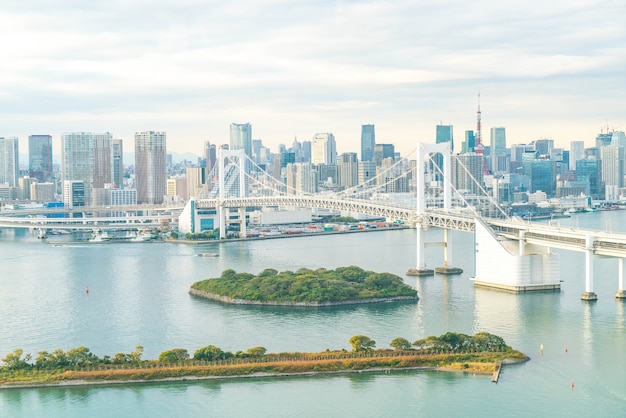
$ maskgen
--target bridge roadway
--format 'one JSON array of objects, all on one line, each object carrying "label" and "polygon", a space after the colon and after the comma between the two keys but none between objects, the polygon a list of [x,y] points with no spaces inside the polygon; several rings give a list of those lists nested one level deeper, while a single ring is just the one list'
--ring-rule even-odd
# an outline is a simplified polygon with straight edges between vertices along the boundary
[{"label": "bridge roadway", "polygon": [[[626,257],[626,234],[620,234],[579,228],[555,226],[547,224],[526,222],[517,217],[509,220],[490,218],[482,218],[486,223],[490,225],[496,235],[515,240],[523,240],[528,243],[547,247],[578,251],[592,250],[595,255],[614,257]],[[474,232],[474,215],[431,210],[423,213],[421,222],[423,226],[444,228],[468,232]]]},{"label": "bridge roadway", "polygon": [[[435,227],[468,232],[474,232],[474,215],[459,212],[428,209],[420,217],[414,207],[398,205],[377,201],[338,199],[321,195],[303,196],[269,196],[217,199],[196,199],[196,208],[221,208],[266,207],[271,206],[320,208],[346,212],[361,213],[402,221],[413,226],[419,223],[424,227]],[[517,218],[508,220],[502,219],[484,218],[498,236],[515,240],[524,240],[528,243],[557,248],[578,251],[591,250],[598,255],[613,257],[626,257],[626,235],[585,229],[555,226],[538,223],[525,222]],[[103,207],[82,208],[69,211],[65,208],[65,213],[81,213],[115,211],[135,211],[150,210],[158,213],[154,215],[117,217],[48,218],[35,216],[40,214],[64,212],[54,209],[24,212],[20,210],[8,213],[3,211],[0,220],[0,227],[37,228],[59,228],[90,229],[96,227],[118,228],[159,226],[162,221],[176,222],[180,207],[152,206]]]}]

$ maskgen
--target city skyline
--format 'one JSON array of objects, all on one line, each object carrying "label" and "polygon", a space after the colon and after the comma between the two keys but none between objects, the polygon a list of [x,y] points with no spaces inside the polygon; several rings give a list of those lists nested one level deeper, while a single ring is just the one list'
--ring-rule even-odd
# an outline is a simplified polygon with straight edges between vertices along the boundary
[{"label": "city skyline", "polygon": [[51,134],[56,151],[63,132],[108,132],[127,141],[130,150],[135,132],[151,130],[168,132],[170,151],[201,153],[203,142],[229,143],[229,124],[250,122],[255,136],[275,151],[279,143],[290,144],[295,136],[300,140],[310,140],[317,132],[333,132],[339,153],[359,149],[361,124],[375,124],[378,143],[392,143],[406,156],[418,141],[434,142],[434,126],[440,122],[454,126],[459,136],[476,127],[477,93],[481,94],[483,134],[496,125],[507,127],[507,143],[523,143],[551,137],[560,148],[578,139],[590,147],[600,129],[626,130],[623,99],[626,83],[626,25],[618,18],[626,13],[623,2],[607,1],[501,3],[493,1],[443,3],[434,1],[399,3],[370,1],[350,2],[276,1],[268,5],[238,0],[227,4],[163,0],[117,4],[101,1],[54,4],[36,1],[11,2],[0,7],[4,23],[0,33],[14,41],[2,51],[7,65],[0,69],[2,137],[17,136],[23,144],[30,134]]}]

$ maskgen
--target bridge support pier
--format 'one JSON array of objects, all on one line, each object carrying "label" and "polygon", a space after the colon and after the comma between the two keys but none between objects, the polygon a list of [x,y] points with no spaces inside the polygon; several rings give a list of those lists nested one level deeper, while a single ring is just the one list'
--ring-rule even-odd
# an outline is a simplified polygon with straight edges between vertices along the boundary
[{"label": "bridge support pier", "polygon": [[624,262],[624,258],[618,258],[618,289],[616,292],[615,297],[619,299],[626,299],[625,278]]},{"label": "bridge support pier", "polygon": [[464,271],[457,267],[449,266],[449,248],[448,229],[444,227],[443,231],[444,235],[443,245],[444,249],[444,259],[443,266],[435,268],[434,271],[435,273],[447,275],[453,275],[460,274]]},{"label": "bridge support pier", "polygon": [[582,300],[593,301],[597,300],[597,296],[593,290],[593,272],[594,262],[593,250],[594,236],[586,236],[585,263],[585,275],[586,279],[585,286],[585,292],[582,293],[581,298]]},{"label": "bridge support pier", "polygon": [[417,236],[416,244],[417,250],[417,267],[414,269],[409,269],[405,275],[412,276],[419,276],[432,275],[434,274],[434,270],[426,268],[424,251],[425,247],[425,234],[424,230],[420,224],[416,224]]},{"label": "bridge support pier", "polygon": [[226,233],[225,210],[223,206],[220,201],[220,203],[218,208],[219,226],[219,231],[220,239],[226,239]]},{"label": "bridge support pier", "polygon": [[247,234],[246,225],[246,212],[245,207],[241,207],[243,208],[239,208],[240,228],[239,238],[246,238]]}]

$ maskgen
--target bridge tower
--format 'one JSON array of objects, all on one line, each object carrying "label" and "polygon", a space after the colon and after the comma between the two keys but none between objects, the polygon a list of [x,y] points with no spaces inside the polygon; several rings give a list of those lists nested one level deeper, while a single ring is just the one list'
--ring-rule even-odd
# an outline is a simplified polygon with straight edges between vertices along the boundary
[{"label": "bridge tower", "polygon": [[427,159],[430,160],[430,154],[441,154],[443,158],[443,210],[449,212],[451,208],[451,200],[452,195],[451,190],[451,151],[448,142],[436,144],[417,144],[417,159],[416,176],[417,184],[416,188],[417,202],[417,214],[418,222],[416,226],[417,234],[417,265],[415,269],[409,269],[407,275],[421,276],[434,274],[435,272],[445,274],[460,274],[463,270],[448,265],[449,254],[448,231],[444,227],[444,240],[441,244],[444,249],[444,265],[433,270],[426,267],[426,263],[424,251],[426,245],[425,236],[424,224],[421,220],[425,213],[426,208],[425,199],[426,190],[425,183],[425,169],[424,165]]},{"label": "bridge tower", "polygon": [[[227,189],[232,189],[232,184],[226,182],[227,175],[232,182],[236,178],[232,176],[228,176],[229,171],[228,167],[236,168],[238,175],[238,197],[246,197],[246,155],[244,149],[230,150],[220,148],[218,152],[218,161],[217,168],[219,189],[218,206],[218,210],[220,234],[220,239],[225,239],[227,226],[226,223],[226,213],[229,209],[224,207],[223,203],[227,195]],[[246,237],[246,214],[245,207],[239,207],[240,237]]]}]

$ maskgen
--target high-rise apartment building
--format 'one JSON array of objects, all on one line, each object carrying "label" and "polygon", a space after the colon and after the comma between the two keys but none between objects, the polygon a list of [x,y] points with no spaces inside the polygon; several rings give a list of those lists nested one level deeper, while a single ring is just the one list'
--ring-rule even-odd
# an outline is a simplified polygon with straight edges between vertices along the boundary
[{"label": "high-rise apartment building", "polygon": [[166,193],[167,174],[166,159],[166,132],[145,131],[135,133],[135,178],[137,193],[137,203],[159,204],[163,203],[163,198]]},{"label": "high-rise apartment building", "polygon": [[92,192],[94,187],[103,188],[105,183],[111,183],[111,145],[112,137],[111,133],[72,132],[62,134],[62,181],[82,181],[84,192],[84,201],[87,206],[92,203]]},{"label": "high-rise apartment building", "polygon": [[124,189],[124,175],[123,152],[123,139],[114,139],[112,143],[112,156],[113,160],[112,177],[112,181],[115,188],[120,189]]},{"label": "high-rise apartment building", "polygon": [[104,135],[94,135],[93,140],[93,157],[94,165],[93,188],[103,188],[107,185],[113,183],[113,166],[114,162],[113,157],[112,134],[106,134]]},{"label": "high-rise apartment building", "polygon": [[321,164],[332,165],[336,164],[336,147],[335,138],[332,133],[318,133],[313,137],[311,149],[311,162],[314,164]]},{"label": "high-rise apartment building", "polygon": [[618,188],[624,186],[625,160],[625,154],[624,147],[615,145],[610,145],[608,146],[604,146],[600,148],[600,155],[602,170],[602,180],[606,187]]},{"label": "high-rise apartment building", "polygon": [[52,176],[53,167],[52,150],[52,137],[49,135],[30,135],[28,140],[29,158],[29,176],[35,178],[40,182],[47,182]]},{"label": "high-rise apartment building", "polygon": [[454,156],[451,160],[451,181],[454,189],[462,193],[468,193],[474,195],[482,195],[481,188],[484,182],[484,155],[473,153],[467,153]]},{"label": "high-rise apartment building", "polygon": [[451,153],[454,149],[453,132],[453,125],[445,125],[439,124],[441,125],[436,125],[436,144],[445,143],[449,143]]},{"label": "high-rise apartment building", "polygon": [[374,152],[375,142],[375,126],[372,124],[364,124],[361,128],[361,161],[372,161]]},{"label": "high-rise apartment building", "polygon": [[371,180],[376,178],[376,164],[372,161],[363,161],[358,163],[358,184],[363,184]]},{"label": "high-rise apartment building", "polygon": [[17,137],[0,137],[0,183],[8,183],[8,187],[18,187],[19,171],[19,143]]},{"label": "high-rise apartment building", "polygon": [[493,173],[501,173],[508,172],[506,140],[505,127],[492,127],[490,133],[490,145],[491,167]]}]

